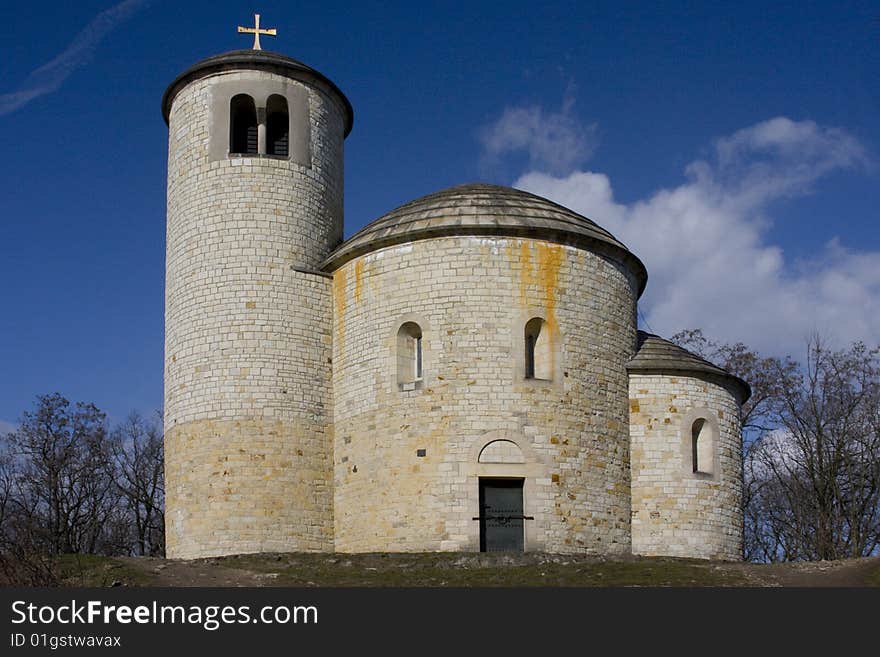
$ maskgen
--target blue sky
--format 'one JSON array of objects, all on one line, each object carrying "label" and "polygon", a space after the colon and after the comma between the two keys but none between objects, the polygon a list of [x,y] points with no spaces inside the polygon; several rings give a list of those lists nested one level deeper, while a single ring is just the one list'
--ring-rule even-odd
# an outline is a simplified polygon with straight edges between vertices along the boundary
[{"label": "blue sky", "polygon": [[355,107],[354,129],[346,142],[346,235],[407,200],[462,182],[481,180],[529,189],[570,206],[612,231],[645,261],[650,279],[640,308],[651,329],[664,334],[699,325],[716,339],[745,341],[767,352],[801,355],[804,336],[816,329],[843,344],[854,339],[880,343],[880,166],[880,5],[876,3],[631,3],[623,2],[321,3],[141,0],[48,0],[42,3],[4,3],[0,11],[0,134],[3,216],[0,244],[0,430],[31,406],[35,395],[58,390],[72,400],[93,401],[117,420],[135,408],[146,414],[162,404],[163,301],[166,129],[159,110],[162,91],[179,72],[204,57],[252,44],[234,29],[260,11],[264,26],[279,28],[278,38],[264,38],[263,47],[300,59],[335,80]]}]

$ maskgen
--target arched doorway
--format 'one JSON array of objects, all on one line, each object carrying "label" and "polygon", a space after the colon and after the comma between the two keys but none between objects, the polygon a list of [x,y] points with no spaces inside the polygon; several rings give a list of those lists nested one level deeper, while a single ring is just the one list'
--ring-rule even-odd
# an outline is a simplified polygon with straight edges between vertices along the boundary
[{"label": "arched doorway", "polygon": [[[482,476],[478,478],[479,492],[480,551],[524,551],[524,483],[524,477],[496,476]],[[523,464],[525,460],[520,448],[515,442],[504,439],[488,442],[479,453],[478,464]]]}]

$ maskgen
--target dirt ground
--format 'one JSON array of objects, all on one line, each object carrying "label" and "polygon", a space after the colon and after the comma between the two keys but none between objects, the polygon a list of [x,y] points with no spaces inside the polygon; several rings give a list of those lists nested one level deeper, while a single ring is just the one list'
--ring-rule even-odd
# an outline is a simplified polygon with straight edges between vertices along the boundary
[{"label": "dirt ground", "polygon": [[598,557],[534,553],[522,554],[491,553],[341,554],[315,554],[293,553],[248,555],[192,560],[174,560],[151,558],[66,557],[62,568],[63,584],[71,586],[233,587],[291,586],[298,587],[410,586],[454,587],[581,586],[838,587],[880,586],[880,557],[840,561],[778,564],[753,564],[682,559],[631,557],[613,559]]},{"label": "dirt ground", "polygon": [[754,586],[811,587],[863,587],[867,586],[880,587],[880,557],[833,561],[785,563],[781,564],[734,564],[728,567],[738,570]]}]

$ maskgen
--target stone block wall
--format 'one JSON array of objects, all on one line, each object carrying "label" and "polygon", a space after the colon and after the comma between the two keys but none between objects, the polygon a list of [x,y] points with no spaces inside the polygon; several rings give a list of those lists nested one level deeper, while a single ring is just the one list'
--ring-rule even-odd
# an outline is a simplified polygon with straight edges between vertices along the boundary
[{"label": "stone block wall", "polygon": [[[479,477],[524,478],[525,524],[526,550],[628,554],[630,550],[630,483],[626,361],[632,356],[635,342],[635,281],[624,267],[582,249],[528,239],[459,236],[439,238],[388,247],[347,262],[335,272],[333,283],[334,489],[335,548],[339,551],[479,550]],[[524,371],[524,330],[527,320],[541,316],[551,333],[552,380],[527,380]],[[397,332],[404,322],[416,322],[422,331],[423,379],[403,388],[397,382]],[[483,446],[498,439],[515,442],[524,462],[515,464],[517,450],[497,448],[504,457],[490,463],[478,462]]]},{"label": "stone block wall", "polygon": [[[327,278],[297,271],[316,267],[342,237],[342,158],[344,119],[340,103],[322,90],[264,71],[238,71],[211,75],[184,86],[174,100],[169,120],[165,375],[167,550],[170,557],[193,557],[272,550],[332,550],[331,306],[331,283]],[[290,98],[308,97],[309,158],[292,159],[250,156],[216,157],[218,140],[228,140],[228,124],[216,112],[229,112],[225,98],[239,86],[244,93],[287,89]]]},{"label": "stone block wall", "polygon": [[[632,541],[634,554],[738,560],[742,558],[743,523],[741,507],[742,485],[742,449],[739,402],[721,383],[686,375],[631,373],[629,386],[632,481]],[[694,421],[705,419],[702,440],[711,438],[713,458],[704,468],[712,473],[694,472],[692,442]]]}]

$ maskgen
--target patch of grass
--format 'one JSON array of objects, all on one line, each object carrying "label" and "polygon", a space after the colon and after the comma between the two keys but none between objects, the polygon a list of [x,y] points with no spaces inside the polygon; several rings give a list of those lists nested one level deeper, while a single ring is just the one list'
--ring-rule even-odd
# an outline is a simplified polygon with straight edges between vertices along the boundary
[{"label": "patch of grass", "polygon": [[148,573],[138,569],[129,567],[116,558],[97,555],[85,554],[66,554],[58,557],[57,564],[60,580],[63,586],[106,587],[115,585],[138,586],[149,586],[152,580]]},{"label": "patch of grass", "polygon": [[878,564],[876,568],[870,573],[866,579],[866,585],[873,587],[880,587],[880,564]]},{"label": "patch of grass", "polygon": [[766,565],[661,557],[565,555],[540,553],[374,553],[370,554],[314,553],[249,554],[190,560],[172,560],[128,557],[116,558],[87,555],[65,555],[57,560],[63,586],[241,586],[350,587],[659,587],[818,586],[880,586],[880,559],[867,564],[862,560],[855,560],[838,568],[805,568],[804,564],[782,564]]},{"label": "patch of grass", "polygon": [[367,587],[584,587],[607,586],[738,586],[746,583],[741,574],[704,561],[664,558],[627,558],[612,560],[593,557],[565,557],[558,555],[526,555],[439,553],[408,553],[404,554],[300,554],[244,555],[206,560],[212,565],[249,571],[264,576],[266,584],[282,586]]}]

